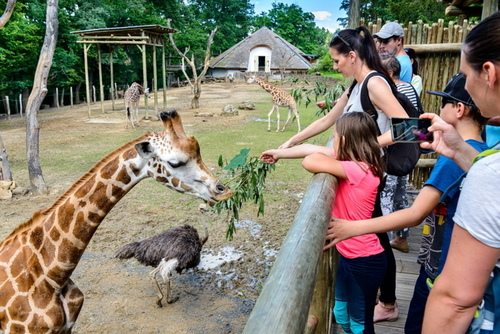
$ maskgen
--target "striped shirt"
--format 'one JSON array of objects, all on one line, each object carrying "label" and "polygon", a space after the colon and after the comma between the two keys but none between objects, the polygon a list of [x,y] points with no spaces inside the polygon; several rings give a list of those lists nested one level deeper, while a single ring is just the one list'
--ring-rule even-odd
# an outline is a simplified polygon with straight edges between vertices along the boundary
[{"label": "striped shirt", "polygon": [[408,83],[397,83],[396,86],[398,91],[406,96],[414,106],[417,111],[418,109],[418,105],[417,101],[418,97],[412,85]]}]

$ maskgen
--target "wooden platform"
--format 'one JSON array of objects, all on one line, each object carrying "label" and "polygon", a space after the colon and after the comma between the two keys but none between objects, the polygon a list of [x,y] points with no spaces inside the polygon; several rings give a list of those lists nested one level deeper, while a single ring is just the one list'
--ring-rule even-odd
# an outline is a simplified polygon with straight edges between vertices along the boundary
[{"label": "wooden platform", "polygon": [[[410,247],[410,253],[403,253],[397,250],[394,250],[394,254],[396,259],[397,271],[396,294],[399,311],[399,319],[394,322],[384,322],[376,323],[375,326],[376,333],[387,334],[400,334],[404,333],[404,326],[406,321],[409,304],[413,293],[414,285],[420,269],[420,265],[416,261],[420,246],[422,229],[422,225],[411,229],[408,240]],[[342,331],[337,332],[341,333]]]}]

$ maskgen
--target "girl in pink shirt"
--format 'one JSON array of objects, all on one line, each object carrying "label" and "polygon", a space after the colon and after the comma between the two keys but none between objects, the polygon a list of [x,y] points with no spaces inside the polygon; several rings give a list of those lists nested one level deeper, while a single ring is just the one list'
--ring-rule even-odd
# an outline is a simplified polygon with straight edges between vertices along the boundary
[{"label": "girl in pink shirt", "polygon": [[[325,172],[338,177],[339,183],[332,212],[332,216],[349,220],[370,219],[375,203],[378,187],[383,176],[384,166],[380,148],[377,140],[378,129],[376,124],[366,112],[351,112],[344,114],[337,119],[334,132],[334,148],[305,144],[283,149],[274,149],[263,152],[260,159],[269,163],[275,163],[282,158],[304,158],[302,165],[305,169],[313,173]],[[367,234],[342,241],[336,245],[341,256],[336,279],[334,312],[336,321],[340,324],[346,333],[374,334],[373,314],[377,292],[386,270],[386,258],[378,238],[375,234]],[[333,246],[328,244],[325,249]]]}]

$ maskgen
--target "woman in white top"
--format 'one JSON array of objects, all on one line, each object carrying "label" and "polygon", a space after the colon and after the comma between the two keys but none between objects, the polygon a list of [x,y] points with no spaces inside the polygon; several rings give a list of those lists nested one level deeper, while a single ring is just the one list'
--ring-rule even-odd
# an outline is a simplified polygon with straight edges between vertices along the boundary
[{"label": "woman in white top", "polygon": [[[288,148],[329,129],[334,125],[337,118],[344,112],[357,111],[363,111],[359,97],[360,86],[368,74],[374,70],[390,78],[389,74],[382,64],[372,36],[366,28],[359,27],[355,29],[344,29],[334,36],[330,44],[330,53],[334,63],[334,68],[346,78],[353,77],[356,83],[349,97],[348,96],[349,91],[344,92],[335,105],[328,114],[314,122],[280,146],[280,148]],[[380,146],[387,146],[393,143],[389,131],[389,117],[409,117],[394,96],[387,82],[379,76],[371,77],[367,85],[370,99],[378,110],[378,116],[377,123],[382,134],[379,138]]]}]

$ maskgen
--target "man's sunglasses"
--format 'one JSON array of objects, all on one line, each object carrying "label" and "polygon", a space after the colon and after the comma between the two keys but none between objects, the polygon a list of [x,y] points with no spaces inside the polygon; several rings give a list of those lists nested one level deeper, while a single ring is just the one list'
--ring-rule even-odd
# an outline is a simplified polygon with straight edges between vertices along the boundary
[{"label": "man's sunglasses", "polygon": [[392,38],[391,36],[390,38],[384,39],[377,38],[379,39],[377,39],[380,44],[389,44]]}]

